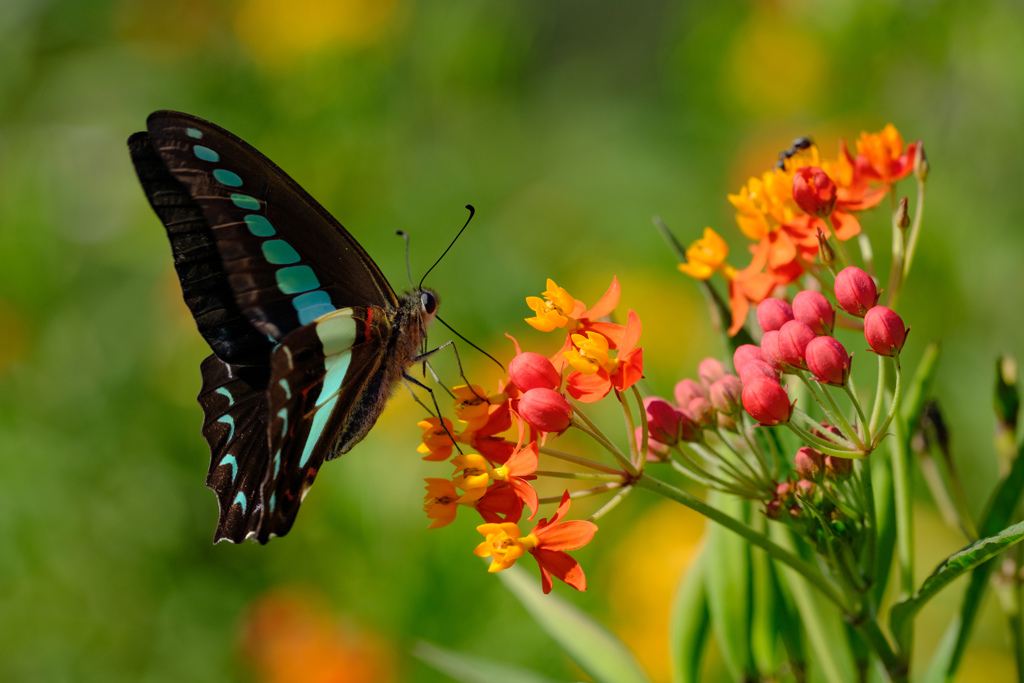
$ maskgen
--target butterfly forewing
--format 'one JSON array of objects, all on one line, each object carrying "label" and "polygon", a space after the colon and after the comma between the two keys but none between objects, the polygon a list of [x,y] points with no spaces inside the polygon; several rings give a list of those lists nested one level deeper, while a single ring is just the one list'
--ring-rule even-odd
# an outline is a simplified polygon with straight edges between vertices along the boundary
[{"label": "butterfly forewing", "polygon": [[236,301],[251,323],[261,332],[279,341],[288,333],[330,311],[350,306],[397,306],[397,299],[384,277],[356,240],[292,179],[258,151],[229,132],[200,119],[173,112],[156,112],[148,118],[149,141],[167,168],[197,202],[213,234]]}]

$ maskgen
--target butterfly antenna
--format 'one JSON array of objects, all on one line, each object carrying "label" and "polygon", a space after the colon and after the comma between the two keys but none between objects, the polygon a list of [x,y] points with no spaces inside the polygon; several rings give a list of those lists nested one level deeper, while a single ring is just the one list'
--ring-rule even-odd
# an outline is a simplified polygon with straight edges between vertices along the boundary
[{"label": "butterfly antenna", "polygon": [[[505,369],[503,364],[491,355],[465,337],[438,316],[435,316],[435,319],[442,323],[448,329],[462,340],[491,360],[497,364],[502,370],[504,373]],[[465,374],[461,375],[465,380]],[[460,364],[460,372],[461,370],[461,362]]]},{"label": "butterfly antenna", "polygon": [[405,245],[405,257],[407,269],[407,274],[410,286],[415,287],[411,273],[410,256],[410,239],[408,234],[401,230],[397,230],[396,234],[404,239]]},{"label": "butterfly antenna", "polygon": [[421,280],[419,287],[421,287],[427,276],[433,270],[449,251],[467,227],[475,214],[475,208],[471,205],[467,204],[465,208],[469,210],[470,214],[465,224],[442,254],[425,274]]}]

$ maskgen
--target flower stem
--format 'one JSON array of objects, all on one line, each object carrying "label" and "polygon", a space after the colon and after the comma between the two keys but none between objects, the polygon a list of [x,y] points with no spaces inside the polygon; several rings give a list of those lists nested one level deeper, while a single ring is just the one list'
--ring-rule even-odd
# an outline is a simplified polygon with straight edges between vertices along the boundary
[{"label": "flower stem", "polygon": [[625,486],[600,508],[587,518],[589,521],[594,522],[616,507],[632,490],[633,486]]},{"label": "flower stem", "polygon": [[547,477],[578,480],[583,481],[608,482],[616,482],[623,484],[627,480],[622,473],[616,475],[601,473],[591,473],[537,470],[534,474]]},{"label": "flower stem", "polygon": [[622,473],[622,471],[604,464],[584,458],[545,447],[538,446],[538,452],[562,460],[598,471],[610,474]]},{"label": "flower stem", "polygon": [[631,474],[636,474],[637,471],[629,457],[624,454],[600,429],[597,425],[593,422],[581,411],[577,407],[573,412],[573,416],[572,425],[592,438],[600,444],[613,455],[618,462]]},{"label": "flower stem", "polygon": [[815,567],[795,554],[772,541],[765,535],[752,529],[742,522],[728,515],[698,498],[684,491],[652,477],[645,473],[636,480],[636,485],[675,501],[699,513],[738,534],[750,543],[764,550],[773,558],[795,570],[832,602],[845,612],[849,611],[844,597]]}]

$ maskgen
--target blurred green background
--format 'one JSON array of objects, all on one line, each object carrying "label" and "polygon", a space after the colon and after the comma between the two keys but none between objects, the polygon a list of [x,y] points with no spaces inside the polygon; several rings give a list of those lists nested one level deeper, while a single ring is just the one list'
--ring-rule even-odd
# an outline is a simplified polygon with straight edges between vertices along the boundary
[{"label": "blurred green background", "polygon": [[[706,355],[724,353],[695,285],[682,276],[650,221],[658,213],[685,243],[711,225],[730,240],[737,266],[745,246],[725,196],[770,165],[796,135],[812,135],[831,156],[837,140],[893,122],[909,140],[923,138],[932,167],[923,238],[901,309],[913,330],[907,352],[912,364],[927,340],[943,338],[944,356],[938,387],[973,507],[980,512],[997,470],[990,447],[992,366],[996,354],[1023,351],[1024,14],[1020,3],[836,1],[669,3],[413,0],[1,0],[0,5],[0,681],[153,681],[325,680],[301,673],[327,651],[380,667],[359,680],[446,680],[408,653],[419,639],[574,680],[581,675],[470,552],[479,538],[470,519],[428,534],[421,508],[422,477],[448,475],[446,466],[421,463],[417,455],[419,409],[401,393],[363,446],[323,470],[290,535],[264,546],[211,545],[218,507],[203,483],[209,461],[198,407],[199,361],[208,353],[180,299],[165,234],[134,178],[124,141],[154,109],[173,108],[208,118],[246,139],[294,176],[361,241],[399,290],[406,280],[399,229],[411,233],[413,274],[423,274],[476,205],[476,221],[427,282],[441,293],[444,317],[462,333],[507,360],[506,330],[542,350],[553,341],[527,331],[523,297],[541,292],[546,276],[592,303],[616,274],[623,285],[622,309],[635,308],[644,320],[647,373],[652,388],[665,394]],[[589,593],[555,589],[616,628],[658,680],[666,680],[664,605],[701,532],[698,519],[636,495],[603,520],[596,542],[577,554],[589,575]],[[960,680],[1008,680],[1012,671],[1004,622],[990,603]],[[943,525],[921,492],[918,537],[922,576],[964,541]],[[923,613],[917,650],[927,655],[948,622],[959,586]],[[477,355],[463,352],[471,378],[492,388],[498,373]],[[888,245],[884,214],[864,218],[878,251]],[[317,651],[306,631],[330,641]]]}]

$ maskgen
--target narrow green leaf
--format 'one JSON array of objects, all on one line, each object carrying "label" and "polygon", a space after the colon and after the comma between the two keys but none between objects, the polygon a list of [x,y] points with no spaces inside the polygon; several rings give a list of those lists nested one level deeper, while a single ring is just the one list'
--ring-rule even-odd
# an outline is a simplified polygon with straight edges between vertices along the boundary
[{"label": "narrow green leaf", "polygon": [[706,556],[703,551],[681,578],[674,597],[670,619],[669,634],[670,652],[673,683],[699,683],[702,656],[707,639],[709,620],[705,582],[705,572]]},{"label": "narrow green leaf", "polygon": [[412,655],[459,683],[556,683],[554,680],[518,666],[496,661],[442,648],[426,641],[418,641],[412,649]]},{"label": "narrow green leaf", "polygon": [[[750,632],[752,612],[750,544],[740,536],[719,525],[709,525],[708,530],[708,566],[715,568],[705,574],[711,625],[732,681],[757,679],[751,648]],[[726,513],[740,520],[749,521],[749,505],[737,497],[713,491],[709,496],[709,503]]]},{"label": "narrow green leaf", "polygon": [[649,678],[626,645],[601,624],[584,612],[555,594],[544,595],[538,578],[518,567],[513,566],[498,573],[499,578],[523,605],[536,621],[586,673],[599,683],[649,683]]},{"label": "narrow green leaf", "polygon": [[890,616],[890,623],[892,631],[901,642],[905,640],[909,625],[917,611],[931,598],[955,579],[1006,548],[1024,539],[1024,522],[1020,522],[995,535],[980,539],[958,552],[950,556],[934,570],[911,597],[893,606]]},{"label": "narrow green leaf", "polygon": [[[958,617],[949,626],[943,640],[952,639],[954,644],[949,652],[938,652],[933,657],[932,668],[939,668],[941,655],[948,660],[941,666],[950,678],[955,674],[967,645],[991,575],[996,566],[995,560],[990,560],[974,569],[964,595]],[[990,536],[1009,524],[1012,513],[1016,508],[1024,491],[1024,444],[1017,454],[1009,473],[993,494],[979,528],[981,536]]]},{"label": "narrow green leaf", "polygon": [[779,636],[783,626],[783,614],[785,606],[779,604],[781,598],[775,589],[771,561],[768,555],[759,549],[752,549],[751,554],[752,580],[752,614],[751,649],[753,657],[759,671],[766,674],[778,671],[784,660],[784,653]]},{"label": "narrow green leaf", "polygon": [[932,342],[926,348],[911,380],[904,393],[903,408],[902,414],[905,422],[908,426],[908,438],[915,428],[924,403],[929,394],[936,375],[940,353],[940,345],[936,342]]}]

